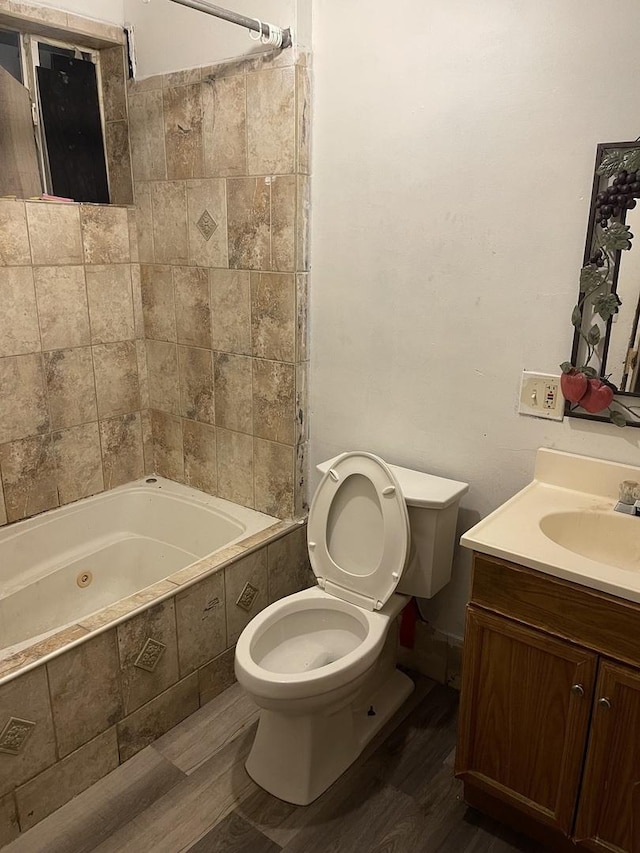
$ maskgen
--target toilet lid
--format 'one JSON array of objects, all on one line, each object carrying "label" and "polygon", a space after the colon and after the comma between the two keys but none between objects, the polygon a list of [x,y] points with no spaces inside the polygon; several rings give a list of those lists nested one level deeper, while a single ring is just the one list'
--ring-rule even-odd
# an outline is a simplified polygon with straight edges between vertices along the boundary
[{"label": "toilet lid", "polygon": [[397,479],[383,460],[373,454],[364,452],[347,452],[338,457],[323,477],[314,495],[308,519],[308,544],[311,565],[321,587],[331,594],[369,610],[379,610],[394,592],[407,561],[410,541],[408,513],[406,503]]}]

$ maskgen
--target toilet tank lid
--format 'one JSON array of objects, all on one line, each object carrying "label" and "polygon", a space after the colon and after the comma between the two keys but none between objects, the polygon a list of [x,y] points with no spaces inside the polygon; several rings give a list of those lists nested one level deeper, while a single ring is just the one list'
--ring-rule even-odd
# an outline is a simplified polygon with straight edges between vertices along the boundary
[{"label": "toilet tank lid", "polygon": [[[466,483],[445,478],[386,463],[397,479],[400,485],[407,505],[426,508],[443,509],[460,499],[467,492],[470,486]],[[316,465],[318,471],[324,475],[338,457],[337,456]]]}]

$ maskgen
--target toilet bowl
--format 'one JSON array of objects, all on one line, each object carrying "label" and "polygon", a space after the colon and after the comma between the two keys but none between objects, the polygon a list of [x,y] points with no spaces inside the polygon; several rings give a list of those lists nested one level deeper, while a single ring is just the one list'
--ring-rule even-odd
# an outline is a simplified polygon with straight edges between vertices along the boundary
[{"label": "toilet bowl", "polygon": [[[309,557],[319,585],[277,601],[258,614],[243,631],[236,646],[235,666],[237,679],[261,709],[257,733],[245,768],[260,786],[287,802],[304,805],[313,801],[342,774],[413,690],[412,680],[396,669],[397,617],[409,599],[410,589],[399,590],[404,568],[411,567],[416,588],[415,576],[433,575],[436,565],[442,577],[442,559],[451,561],[455,529],[448,512],[445,533],[432,520],[425,529],[429,535],[431,552],[423,547],[416,549],[411,532],[407,502],[431,515],[456,504],[467,485],[389,466],[375,455],[363,452],[349,452],[329,461],[312,503],[308,523]],[[413,476],[405,479],[409,494],[402,490],[403,471]],[[443,536],[451,538],[451,548],[444,547]]]}]

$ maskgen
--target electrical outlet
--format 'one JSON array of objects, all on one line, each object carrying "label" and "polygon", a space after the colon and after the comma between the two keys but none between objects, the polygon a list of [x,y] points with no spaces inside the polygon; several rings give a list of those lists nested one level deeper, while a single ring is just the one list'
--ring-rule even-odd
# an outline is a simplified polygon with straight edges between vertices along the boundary
[{"label": "electrical outlet", "polygon": [[522,376],[518,413],[541,418],[561,421],[564,416],[565,399],[560,388],[560,376],[538,373],[524,370]]}]

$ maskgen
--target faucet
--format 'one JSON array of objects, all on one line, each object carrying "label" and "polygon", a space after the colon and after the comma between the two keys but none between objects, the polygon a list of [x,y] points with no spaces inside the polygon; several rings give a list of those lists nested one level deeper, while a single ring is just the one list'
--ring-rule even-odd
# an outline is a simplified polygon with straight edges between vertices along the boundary
[{"label": "faucet", "polygon": [[619,486],[619,499],[614,509],[614,511],[640,517],[640,482],[629,480],[623,480]]}]

